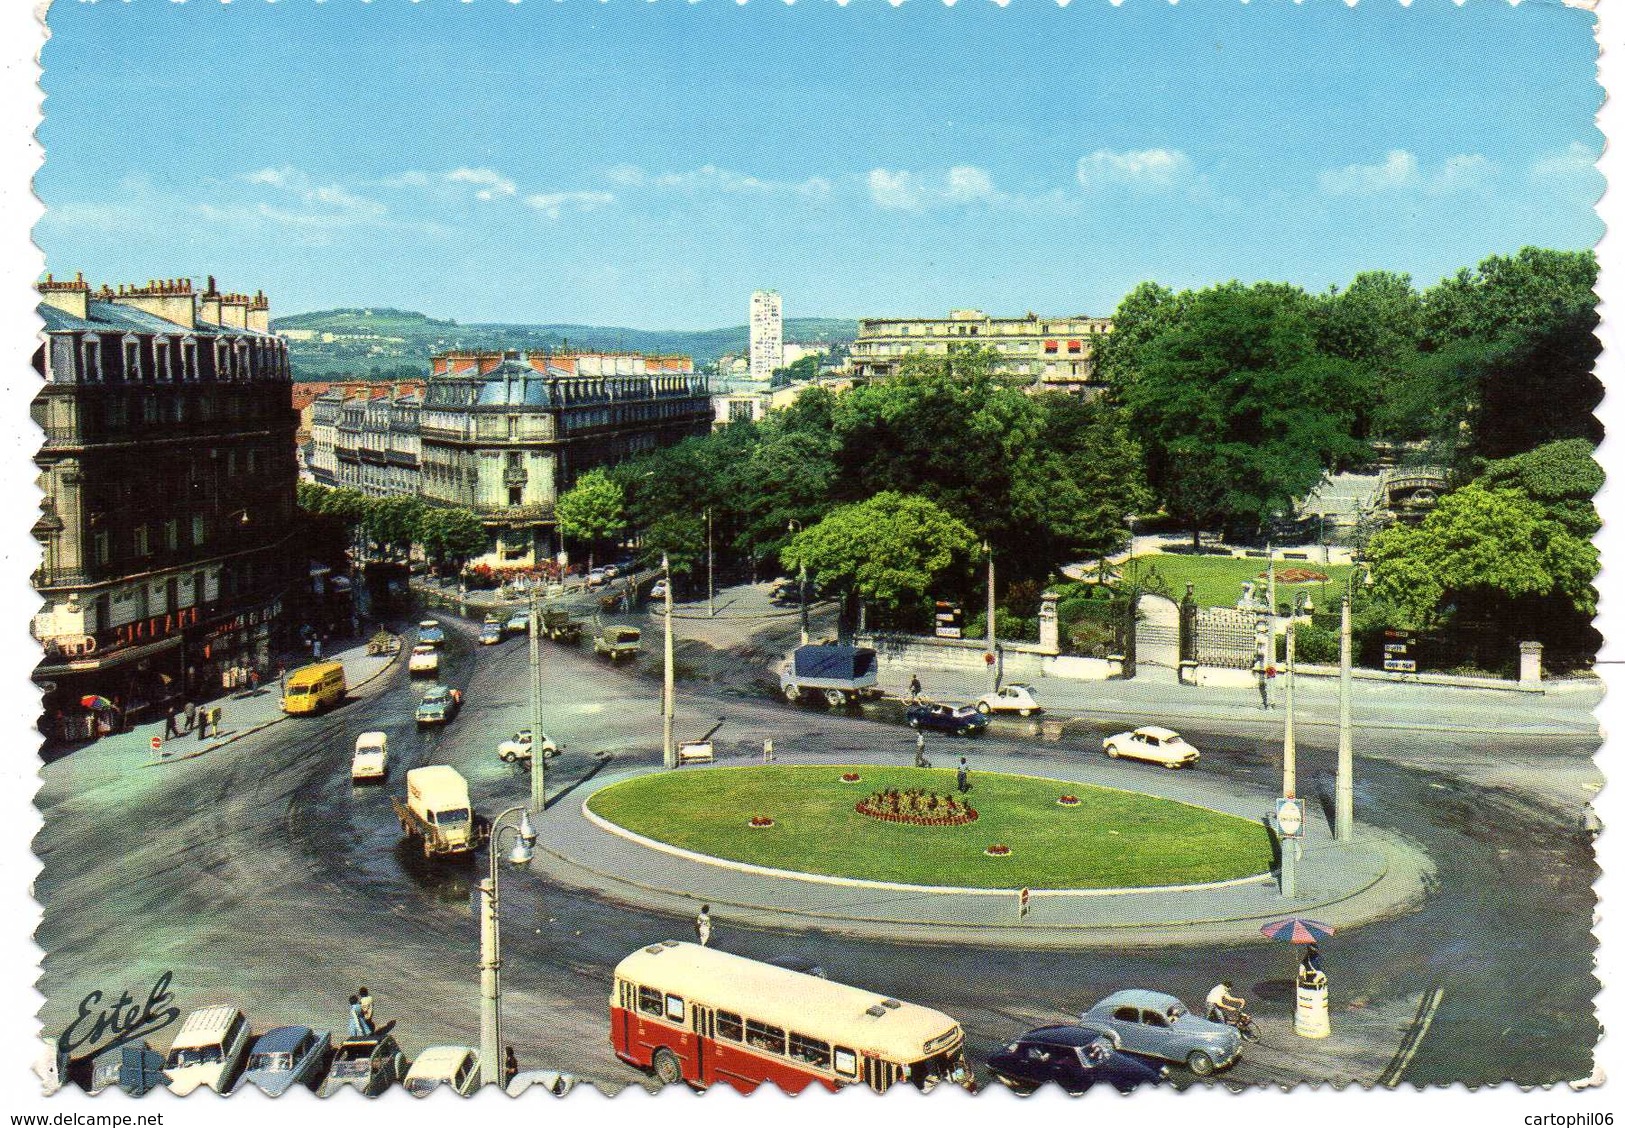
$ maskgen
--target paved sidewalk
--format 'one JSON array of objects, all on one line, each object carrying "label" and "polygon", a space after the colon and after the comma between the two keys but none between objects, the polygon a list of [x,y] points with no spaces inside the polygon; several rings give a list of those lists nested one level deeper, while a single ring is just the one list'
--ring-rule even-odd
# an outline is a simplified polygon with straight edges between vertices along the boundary
[{"label": "paved sidewalk", "polygon": [[[1487,734],[1575,736],[1600,735],[1593,711],[1601,702],[1604,688],[1599,678],[1548,682],[1546,694],[1535,696],[1477,689],[1355,680],[1351,687],[1351,714],[1355,728]],[[1280,727],[1284,720],[1285,682],[1282,676],[1269,681],[1270,710],[1262,710],[1257,689],[1202,687],[1179,684],[1174,671],[1142,665],[1135,679],[1086,682],[1046,677],[1030,683],[1048,714],[1114,716],[1135,723],[1161,722],[1177,727],[1183,722],[1215,720]],[[1295,690],[1295,716],[1298,726],[1336,726],[1338,719],[1338,681],[1334,678],[1299,676]],[[924,695],[939,700],[972,702],[993,688],[992,676],[978,671],[920,668]],[[882,660],[882,686],[891,696],[904,697],[912,668]]]},{"label": "paved sidewalk", "polygon": [[[1343,929],[1400,912],[1423,901],[1432,866],[1424,855],[1399,838],[1364,827],[1354,844],[1334,844],[1323,818],[1311,807],[1297,899],[1281,899],[1276,881],[1266,878],[1217,886],[1137,891],[1035,891],[1028,918],[1020,918],[1015,890],[927,890],[830,882],[807,876],[777,876],[684,857],[636,842],[595,823],[583,814],[584,801],[598,789],[654,769],[633,768],[610,772],[556,800],[536,823],[541,847],[533,866],[554,880],[592,890],[609,898],[688,917],[704,902],[733,923],[800,931],[816,930],[892,940],[1061,948],[1152,946],[1258,941],[1260,925],[1290,915],[1313,915]],[[1273,808],[1268,795],[1198,775],[1148,772],[1141,766],[1107,762],[1087,765],[1045,765],[1044,774],[1069,781],[1132,788],[1254,819]],[[1032,774],[1030,761],[986,755],[977,757],[977,769]],[[783,757],[785,763],[833,763],[829,757]]]},{"label": "paved sidewalk", "polygon": [[[280,709],[280,686],[274,679],[254,691],[244,690],[199,704],[199,709],[221,708],[220,734],[200,741],[195,731],[177,738],[164,736],[166,725],[163,719],[138,725],[125,732],[104,736],[92,743],[78,747],[62,759],[74,760],[76,771],[87,767],[86,761],[95,761],[97,767],[117,771],[160,766],[192,759],[288,718]],[[381,676],[393,665],[400,655],[385,657],[367,656],[365,642],[330,656],[345,665],[347,683],[351,694]],[[162,745],[156,752],[150,742],[157,737]]]}]

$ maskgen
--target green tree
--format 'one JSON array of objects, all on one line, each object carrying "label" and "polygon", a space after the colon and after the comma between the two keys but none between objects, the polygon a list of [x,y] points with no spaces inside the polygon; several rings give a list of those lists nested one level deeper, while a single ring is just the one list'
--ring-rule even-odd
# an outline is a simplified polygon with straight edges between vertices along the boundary
[{"label": "green tree", "polygon": [[623,535],[627,527],[623,487],[604,470],[596,469],[581,475],[573,488],[557,499],[555,513],[561,535],[571,539],[586,542],[589,547],[589,567],[595,550],[603,542],[616,540]]},{"label": "green tree", "polygon": [[1353,435],[1361,380],[1353,362],[1319,352],[1315,338],[1312,299],[1296,288],[1275,284],[1243,285],[1231,283],[1182,297],[1176,316],[1168,317],[1135,351],[1135,372],[1112,389],[1146,455],[1147,479],[1164,507],[1196,536],[1209,523],[1257,528],[1313,489],[1324,471],[1356,457],[1366,449]]},{"label": "green tree", "polygon": [[704,568],[706,557],[706,532],[704,520],[687,513],[673,513],[660,516],[645,531],[639,557],[644,566],[653,567],[666,560],[673,575],[687,577]]},{"label": "green tree", "polygon": [[793,570],[805,566],[809,576],[820,585],[856,597],[893,609],[920,599],[940,577],[954,569],[964,570],[979,552],[978,537],[964,524],[925,498],[885,491],[867,500],[835,509],[819,523],[797,534],[784,551],[784,563]]},{"label": "green tree", "polygon": [[387,552],[392,548],[405,552],[419,537],[419,526],[426,507],[418,497],[393,496],[368,499],[362,522],[367,535]]},{"label": "green tree", "polygon": [[1591,583],[1599,565],[1598,551],[1521,491],[1497,488],[1474,482],[1445,496],[1421,523],[1413,527],[1396,525],[1373,537],[1369,549],[1377,596],[1399,612],[1404,627],[1435,628],[1464,613],[1477,620],[1496,619],[1528,638],[1546,637],[1545,611],[1554,605],[1588,618],[1595,613],[1596,593]]},{"label": "green tree", "polygon": [[489,545],[490,537],[478,515],[465,508],[424,507],[417,521],[416,538],[427,554],[439,564],[458,564],[484,551]]},{"label": "green tree", "polygon": [[1522,454],[1489,463],[1478,481],[1482,486],[1492,489],[1516,489],[1535,502],[1577,538],[1588,541],[1600,530],[1601,524],[1593,500],[1604,484],[1605,474],[1593,457],[1591,444],[1585,439],[1569,439],[1549,443]]}]

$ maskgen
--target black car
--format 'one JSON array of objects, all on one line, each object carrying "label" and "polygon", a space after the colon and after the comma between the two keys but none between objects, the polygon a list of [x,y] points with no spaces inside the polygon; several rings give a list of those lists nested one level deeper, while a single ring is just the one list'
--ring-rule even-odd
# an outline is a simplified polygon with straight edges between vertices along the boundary
[{"label": "black car", "polygon": [[995,1078],[1015,1091],[1025,1093],[1052,1082],[1073,1096],[1086,1092],[1097,1082],[1108,1083],[1121,1092],[1129,1092],[1141,1084],[1159,1084],[1165,1077],[1164,1070],[1116,1047],[1111,1032],[1082,1025],[1056,1025],[1031,1030],[991,1054],[987,1063]]},{"label": "black car", "polygon": [[975,735],[985,731],[989,722],[987,715],[970,705],[956,706],[932,702],[911,705],[906,714],[907,723],[915,729],[928,729],[958,735]]}]

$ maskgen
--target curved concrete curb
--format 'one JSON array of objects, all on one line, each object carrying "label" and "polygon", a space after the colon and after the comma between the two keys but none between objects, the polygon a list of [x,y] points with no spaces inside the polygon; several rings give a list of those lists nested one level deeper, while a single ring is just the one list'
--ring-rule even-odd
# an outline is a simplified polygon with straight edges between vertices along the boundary
[{"label": "curved concrete curb", "polygon": [[[925,894],[1011,897],[1021,891],[1019,887],[1002,888],[931,886],[853,878],[765,867],[692,851],[635,833],[591,811],[588,804],[593,796],[611,785],[607,781],[603,788],[596,789],[582,800],[581,813],[585,819],[600,829],[646,848],[660,851],[687,860],[738,872],[815,884]],[[1029,891],[1032,897],[1124,896],[1206,891],[1274,881],[1271,873],[1266,872],[1218,882],[1166,886],[1050,889],[1034,888]],[[629,778],[653,773],[662,769],[651,768]],[[1023,776],[1032,779],[1044,779],[1049,777]],[[612,783],[627,782],[623,778]]]}]

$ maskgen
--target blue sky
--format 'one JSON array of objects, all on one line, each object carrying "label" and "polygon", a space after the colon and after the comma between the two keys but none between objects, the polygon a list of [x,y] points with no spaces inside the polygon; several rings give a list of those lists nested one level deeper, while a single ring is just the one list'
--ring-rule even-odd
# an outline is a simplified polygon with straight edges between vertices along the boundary
[{"label": "blue sky", "polygon": [[383,304],[459,319],[697,328],[743,323],[751,288],[778,288],[788,316],[906,315],[975,306],[997,313],[1110,313],[1126,290],[1147,277],[1178,287],[1269,277],[1320,289],[1374,267],[1410,272],[1420,284],[1528,243],[1578,249],[1600,238],[1596,58],[1589,14],[1540,0],[1341,4],[1212,0],[989,4],[772,2],[569,0],[278,1],[56,0],[44,60],[46,162],[36,186],[49,211],[35,232],[51,270],[110,282],[213,273],[230,289],[266,289],[276,312]]}]

